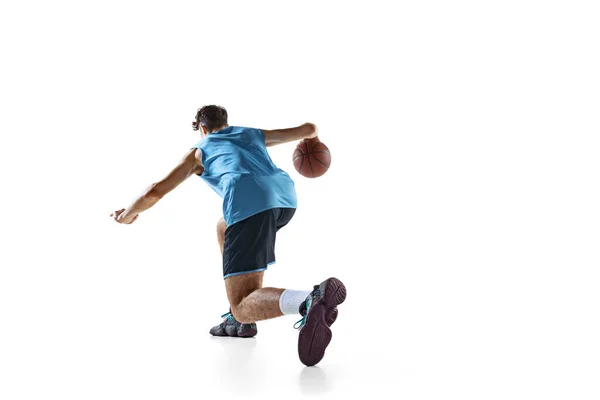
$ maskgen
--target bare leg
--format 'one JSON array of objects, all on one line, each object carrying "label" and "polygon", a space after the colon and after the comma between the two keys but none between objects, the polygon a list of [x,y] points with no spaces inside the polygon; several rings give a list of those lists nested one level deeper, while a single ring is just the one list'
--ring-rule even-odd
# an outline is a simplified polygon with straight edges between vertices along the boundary
[{"label": "bare leg", "polygon": [[[225,281],[226,289],[232,313],[237,321],[243,323],[252,323],[258,321],[272,318],[283,315],[280,310],[279,303],[279,298],[284,289],[268,288],[262,288],[262,283],[264,271],[241,275],[228,278]],[[217,222],[217,238],[222,255],[224,251],[225,232],[227,227],[223,217]]]},{"label": "bare leg", "polygon": [[220,248],[222,256],[223,255],[224,249],[225,232],[227,227],[225,222],[223,218],[222,218],[218,221],[217,226],[217,238]]},{"label": "bare leg", "polygon": [[234,276],[225,279],[225,283],[232,314],[236,320],[242,323],[250,323],[262,320],[278,317],[283,315],[279,306],[279,298],[285,289],[271,288],[262,288],[262,284],[264,271]]}]

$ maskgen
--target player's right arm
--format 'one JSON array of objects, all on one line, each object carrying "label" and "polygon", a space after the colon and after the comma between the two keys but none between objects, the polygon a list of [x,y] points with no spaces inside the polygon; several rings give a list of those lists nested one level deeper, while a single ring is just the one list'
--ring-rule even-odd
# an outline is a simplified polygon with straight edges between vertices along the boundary
[{"label": "player's right arm", "polygon": [[296,141],[308,138],[316,138],[318,133],[316,125],[311,123],[306,123],[300,126],[292,128],[269,130],[261,129],[265,137],[265,142],[267,147],[289,142]]}]

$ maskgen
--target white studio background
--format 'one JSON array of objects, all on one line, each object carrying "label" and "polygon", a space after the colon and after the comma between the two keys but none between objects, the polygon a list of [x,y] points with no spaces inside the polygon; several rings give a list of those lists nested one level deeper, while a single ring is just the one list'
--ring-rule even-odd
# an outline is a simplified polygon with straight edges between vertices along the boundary
[{"label": "white studio background", "polygon": [[[0,70],[2,209],[0,268],[0,399],[189,399],[209,396],[263,398],[374,396],[409,399],[597,399],[600,394],[599,206],[600,13],[594,1],[412,2],[276,2],[6,1],[0,7],[1,59]],[[314,181],[298,176],[291,163],[294,143],[271,149],[272,159],[296,180],[300,204],[296,217],[278,236],[277,263],[265,275],[265,285],[303,289],[334,275],[349,287],[326,357],[318,368],[304,368],[297,359],[292,316],[259,324],[258,338],[247,342],[210,340],[208,330],[227,309],[214,228],[220,214],[220,200],[197,176],[189,179],[128,227],[116,224],[109,216],[171,170],[199,136],[190,126],[197,107],[216,103],[228,108],[231,124],[271,129],[315,122],[334,159],[328,174]]]}]

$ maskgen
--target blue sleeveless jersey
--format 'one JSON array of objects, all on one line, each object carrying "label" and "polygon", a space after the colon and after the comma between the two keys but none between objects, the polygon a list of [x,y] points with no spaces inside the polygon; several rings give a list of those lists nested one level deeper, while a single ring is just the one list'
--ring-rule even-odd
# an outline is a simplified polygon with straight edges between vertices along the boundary
[{"label": "blue sleeveless jersey", "polygon": [[273,208],[297,208],[297,201],[294,183],[288,174],[275,166],[267,151],[263,132],[259,129],[231,126],[209,134],[192,147],[200,149],[202,153],[202,163],[205,169],[200,176],[223,200],[223,212],[225,223],[229,226],[260,212]]}]

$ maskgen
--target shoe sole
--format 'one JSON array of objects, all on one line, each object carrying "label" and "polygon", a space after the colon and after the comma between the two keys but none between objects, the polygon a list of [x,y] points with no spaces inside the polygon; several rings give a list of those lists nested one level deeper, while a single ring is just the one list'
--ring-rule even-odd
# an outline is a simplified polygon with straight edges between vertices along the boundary
[{"label": "shoe sole", "polygon": [[240,334],[239,330],[237,333],[237,337],[246,338],[248,338],[253,337],[257,335],[257,330],[256,328],[254,329],[248,329],[241,334]]},{"label": "shoe sole", "polygon": [[329,310],[328,311],[326,314],[326,322],[328,326],[331,326],[336,321],[338,313],[337,307],[334,308]]},{"label": "shoe sole", "polygon": [[246,338],[253,337],[257,335],[257,329],[246,330],[243,334],[241,334],[237,331],[229,329],[230,330],[223,330],[215,332],[209,332],[212,336],[223,337],[235,337]]},{"label": "shoe sole", "polygon": [[316,303],[311,306],[307,316],[305,324],[300,330],[298,342],[298,353],[301,362],[307,366],[313,366],[320,362],[324,356],[325,351],[331,341],[332,333],[327,323],[326,318],[328,311],[344,302],[346,295],[346,289],[343,283],[336,278],[330,278],[322,283],[320,288],[322,296]]}]

